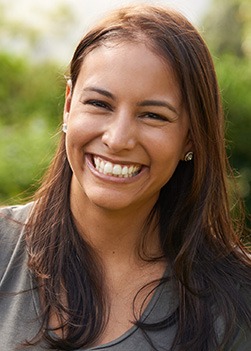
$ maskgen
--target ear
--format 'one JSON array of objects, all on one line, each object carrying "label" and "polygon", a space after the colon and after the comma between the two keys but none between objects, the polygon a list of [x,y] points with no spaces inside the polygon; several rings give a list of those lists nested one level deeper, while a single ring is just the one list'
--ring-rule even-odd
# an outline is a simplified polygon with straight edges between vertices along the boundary
[{"label": "ear", "polygon": [[72,83],[70,79],[66,81],[67,82],[65,94],[64,114],[64,123],[67,123],[67,121],[69,114],[71,105],[72,93]]},{"label": "ear", "polygon": [[188,131],[187,137],[183,152],[182,159],[183,161],[185,156],[188,152],[192,151],[192,153],[194,148],[193,146],[193,142],[191,138],[190,131]]}]

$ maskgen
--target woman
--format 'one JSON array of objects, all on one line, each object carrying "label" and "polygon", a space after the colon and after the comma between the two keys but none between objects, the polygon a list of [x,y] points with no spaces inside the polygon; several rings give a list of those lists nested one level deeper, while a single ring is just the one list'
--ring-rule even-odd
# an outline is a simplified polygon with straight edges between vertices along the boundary
[{"label": "woman", "polygon": [[223,118],[220,96],[212,60],[204,42],[194,27],[181,15],[168,9],[142,5],[117,10],[94,28],[82,39],[73,56],[66,88],[63,131],[59,148],[46,177],[32,204],[20,207],[3,209],[1,216],[1,262],[1,315],[0,334],[4,350],[12,350],[21,345],[21,349],[30,346],[32,350],[50,349],[65,350],[175,350],[190,351],[251,350],[250,316],[250,258],[246,249],[240,241],[238,226],[231,219],[229,197],[229,169],[225,155]]}]

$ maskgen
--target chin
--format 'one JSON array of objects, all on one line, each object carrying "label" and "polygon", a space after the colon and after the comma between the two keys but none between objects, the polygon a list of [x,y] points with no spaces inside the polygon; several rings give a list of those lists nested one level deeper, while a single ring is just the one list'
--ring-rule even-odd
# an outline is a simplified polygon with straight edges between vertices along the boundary
[{"label": "chin", "polygon": [[103,209],[109,211],[118,211],[132,207],[132,205],[131,201],[125,201],[120,194],[120,196],[119,196],[115,198],[114,196],[110,197],[104,196],[88,196],[89,199],[93,204],[101,209]]}]

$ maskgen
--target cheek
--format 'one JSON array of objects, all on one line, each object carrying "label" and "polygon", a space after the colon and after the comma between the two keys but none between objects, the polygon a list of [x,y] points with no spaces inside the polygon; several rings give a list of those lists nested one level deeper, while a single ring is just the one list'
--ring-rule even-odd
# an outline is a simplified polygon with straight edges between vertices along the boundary
[{"label": "cheek", "polygon": [[179,134],[173,135],[171,132],[170,134],[162,136],[156,136],[155,140],[152,140],[152,143],[149,145],[152,145],[152,154],[153,156],[159,164],[169,162],[167,163],[171,165],[173,164],[177,164],[182,157],[183,155],[184,146],[185,146],[184,136]]},{"label": "cheek", "polygon": [[84,118],[72,118],[72,119],[68,124],[68,128],[66,136],[66,143],[70,146],[76,147],[79,148],[87,143],[96,137],[97,137],[98,133],[98,124],[92,119],[86,118],[82,117]]}]

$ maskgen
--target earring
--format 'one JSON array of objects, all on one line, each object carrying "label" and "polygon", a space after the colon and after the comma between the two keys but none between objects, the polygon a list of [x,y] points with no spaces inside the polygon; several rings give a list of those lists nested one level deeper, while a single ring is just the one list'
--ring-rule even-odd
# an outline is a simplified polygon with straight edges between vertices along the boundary
[{"label": "earring", "polygon": [[193,153],[194,152],[190,151],[185,155],[184,160],[185,161],[187,162],[192,160],[193,158]]},{"label": "earring", "polygon": [[64,122],[62,126],[62,130],[65,134],[67,131],[67,124],[65,123]]}]

